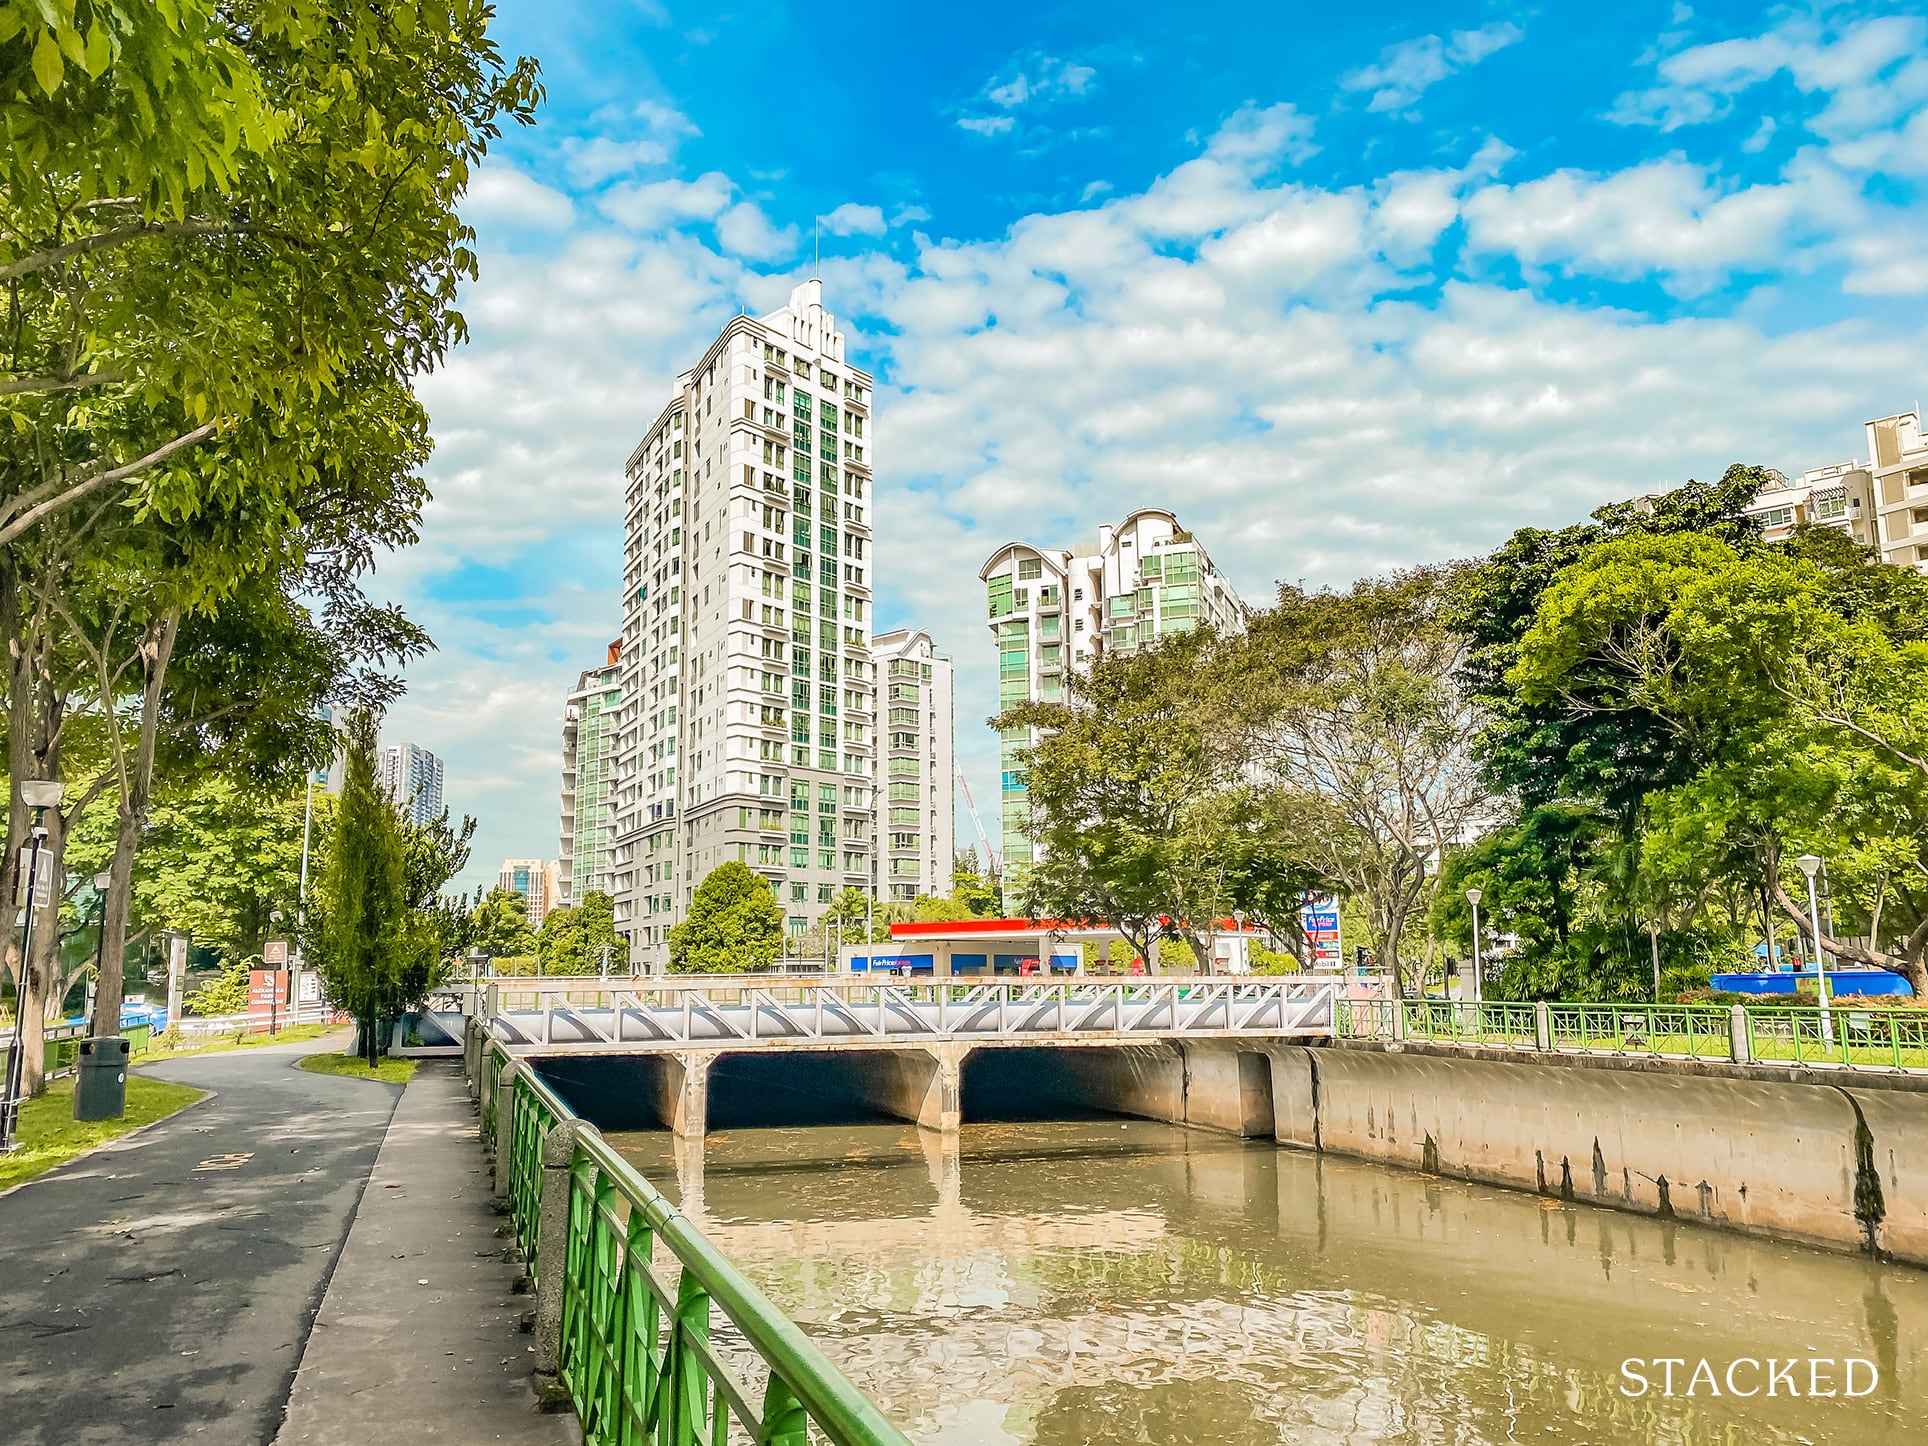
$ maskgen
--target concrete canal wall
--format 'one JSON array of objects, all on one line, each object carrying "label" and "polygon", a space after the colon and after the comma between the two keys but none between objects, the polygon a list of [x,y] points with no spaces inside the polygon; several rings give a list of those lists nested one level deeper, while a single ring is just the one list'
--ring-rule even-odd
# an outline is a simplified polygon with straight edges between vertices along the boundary
[{"label": "concrete canal wall", "polygon": [[1443,1051],[1344,1047],[1272,1049],[1273,1100],[1280,1143],[1632,1211],[1928,1265],[1928,1096],[1921,1081],[1889,1076],[1761,1077],[1759,1070],[1556,1055],[1514,1060]]},{"label": "concrete canal wall", "polygon": [[804,1122],[825,1108],[900,1119],[946,1135],[971,1122],[1033,1118],[1086,1110],[1132,1115],[1635,1212],[1928,1265],[1928,1080],[1902,1075],[1799,1072],[1784,1067],[1368,1042],[1308,1044],[1292,1040],[1208,1039],[1147,1043],[801,1049],[772,1052],[686,1051],[545,1061],[544,1072],[583,1114],[607,1126],[657,1124],[694,1140],[712,1128]]}]

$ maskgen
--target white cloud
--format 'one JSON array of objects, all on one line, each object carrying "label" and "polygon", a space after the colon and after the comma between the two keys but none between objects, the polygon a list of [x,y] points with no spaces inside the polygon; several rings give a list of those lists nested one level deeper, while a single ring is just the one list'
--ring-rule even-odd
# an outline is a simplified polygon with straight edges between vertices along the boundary
[{"label": "white cloud", "polygon": [[822,218],[824,229],[830,234],[840,236],[860,235],[873,236],[883,235],[887,228],[882,210],[878,206],[844,203]]},{"label": "white cloud", "polygon": [[798,231],[794,225],[779,228],[773,225],[757,205],[746,200],[730,207],[717,221],[717,230],[722,249],[728,254],[754,261],[775,261],[791,254],[796,250]]},{"label": "white cloud", "polygon": [[1469,243],[1475,251],[1512,254],[1527,264],[1571,263],[1594,274],[1632,280],[1656,270],[1676,274],[1713,272],[1769,266],[1786,255],[1788,237],[1814,197],[1813,188],[1789,183],[1758,185],[1723,193],[1705,169],[1673,157],[1602,176],[1565,170],[1515,186],[1495,185],[1482,189],[1465,204]]},{"label": "white cloud", "polygon": [[691,220],[714,220],[728,208],[735,188],[727,176],[713,170],[692,181],[675,178],[643,183],[629,183],[612,187],[598,198],[596,203],[606,215],[634,232],[651,232],[667,229]]},{"label": "white cloud", "polygon": [[471,177],[460,210],[469,224],[551,231],[565,230],[575,218],[575,206],[568,196],[543,185],[508,164],[491,162],[481,165]]},{"label": "white cloud", "polygon": [[[1928,102],[1928,17],[1886,16],[1856,20],[1837,27],[1816,16],[1795,14],[1758,35],[1692,46],[1663,55],[1655,65],[1657,84],[1621,94],[1608,117],[1627,125],[1648,125],[1666,132],[1728,116],[1748,91],[1784,73],[1801,93],[1822,98],[1825,104],[1805,125],[1818,137],[1845,144],[1874,132],[1894,132]],[[1917,166],[1928,165],[1917,153]]]},{"label": "white cloud", "polygon": [[1351,92],[1372,91],[1367,109],[1376,112],[1407,112],[1427,89],[1458,72],[1525,38],[1522,28],[1510,22],[1495,22],[1474,30],[1454,31],[1446,38],[1430,34],[1384,48],[1377,62],[1341,76],[1340,88]]},{"label": "white cloud", "polygon": [[[1917,295],[1928,285],[1919,209],[1875,205],[1820,156],[1799,154],[1776,180],[1749,185],[1681,156],[1600,175],[1567,170],[1505,183],[1518,159],[1497,140],[1457,163],[1395,172],[1355,187],[1317,186],[1289,167],[1315,150],[1312,121],[1288,106],[1242,108],[1185,161],[1143,189],[1028,216],[986,239],[903,238],[902,249],[825,260],[826,303],[844,319],[852,355],[890,379],[877,398],[879,622],[928,624],[959,665],[958,753],[983,798],[995,792],[995,675],[975,567],[1000,542],[1020,536],[1071,543],[1140,504],[1174,505],[1248,599],[1263,603],[1277,578],[1335,583],[1407,562],[1473,554],[1525,523],[1562,525],[1607,500],[1750,459],[1794,470],[1855,452],[1860,418],[1907,401],[1928,331],[1901,307],[1875,322],[1767,329],[1740,317],[1655,318],[1542,295],[1532,270],[1712,278],[1838,265],[1853,291]],[[616,629],[622,462],[664,401],[672,378],[737,310],[774,307],[794,282],[795,227],[778,228],[728,175],[616,183],[549,257],[507,253],[500,238],[529,207],[505,206],[483,225],[483,278],[463,300],[476,340],[422,386],[439,438],[423,542],[382,572],[431,623],[445,650],[418,665],[394,726],[448,756],[450,802],[485,813],[477,864],[552,848],[561,693]],[[545,579],[528,605],[557,621],[537,626],[501,609],[435,600],[435,576],[479,560]],[[1484,262],[1502,254],[1522,259],[1526,284],[1493,283]],[[909,207],[892,224],[930,219]]]},{"label": "white cloud", "polygon": [[1086,98],[1093,92],[1098,72],[1093,66],[1034,51],[1013,58],[983,85],[968,111],[959,115],[956,124],[963,129],[986,137],[1011,132],[1017,124],[1016,111]]}]

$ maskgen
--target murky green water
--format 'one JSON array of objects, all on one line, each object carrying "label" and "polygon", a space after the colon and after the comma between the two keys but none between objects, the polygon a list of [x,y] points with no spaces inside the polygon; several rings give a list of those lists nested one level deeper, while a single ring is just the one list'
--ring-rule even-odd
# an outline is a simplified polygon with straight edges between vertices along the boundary
[{"label": "murky green water", "polygon": [[[713,1134],[700,1154],[657,1134],[611,1136],[919,1443],[1214,1443],[1785,1442],[1900,1443],[1928,1440],[1928,1274],[1143,1122],[968,1125],[957,1148],[900,1125],[749,1130]],[[1799,1398],[1742,1364],[1733,1384],[1758,1396],[1685,1394],[1696,1362],[1798,1357]],[[1866,1359],[1879,1371],[1879,1386],[1865,1398],[1808,1398],[1809,1357]],[[1627,1399],[1626,1358],[1680,1358],[1673,1399],[1650,1395]]]}]

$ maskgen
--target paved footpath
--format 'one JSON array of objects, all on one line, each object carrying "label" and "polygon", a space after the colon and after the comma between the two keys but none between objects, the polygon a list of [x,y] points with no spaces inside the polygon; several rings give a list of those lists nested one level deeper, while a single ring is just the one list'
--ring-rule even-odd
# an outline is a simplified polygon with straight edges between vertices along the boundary
[{"label": "paved footpath", "polygon": [[478,1122],[457,1062],[424,1063],[402,1096],[304,1354],[276,1446],[362,1446],[387,1440],[402,1426],[412,1439],[564,1446],[581,1440],[574,1416],[539,1414],[531,1384],[532,1338],[520,1331],[520,1318],[533,1307],[533,1296],[515,1296],[478,1133]]},{"label": "paved footpath", "polygon": [[[353,1262],[342,1258],[402,1089],[300,1071],[295,1057],[323,1046],[274,1046],[186,1059],[152,1068],[153,1075],[215,1091],[214,1096],[145,1131],[41,1177],[0,1199],[0,1435],[18,1446],[84,1446],[177,1440],[255,1446],[275,1439],[330,1279]],[[471,1302],[511,1330],[516,1312],[506,1305],[509,1266],[497,1259],[498,1288]],[[385,1420],[421,1434],[407,1400],[390,1399]],[[494,1423],[473,1422],[464,1438],[494,1439]],[[527,1417],[551,1431],[573,1429],[573,1421]],[[457,1193],[461,1180],[421,1185]]]}]

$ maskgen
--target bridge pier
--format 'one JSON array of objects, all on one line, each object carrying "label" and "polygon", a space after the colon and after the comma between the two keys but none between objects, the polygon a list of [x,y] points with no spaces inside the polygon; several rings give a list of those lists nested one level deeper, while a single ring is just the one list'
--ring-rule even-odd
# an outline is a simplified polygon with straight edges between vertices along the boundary
[{"label": "bridge pier", "polygon": [[874,1109],[942,1134],[955,1135],[961,1126],[961,1081],[963,1061],[972,1049],[968,1044],[944,1043],[928,1048],[865,1051],[847,1056],[852,1062],[850,1084],[857,1097]]},{"label": "bridge pier", "polygon": [[676,1052],[646,1056],[650,1066],[638,1074],[639,1087],[656,1118],[680,1139],[701,1141],[707,1126],[709,1069],[716,1056],[706,1052]]}]

